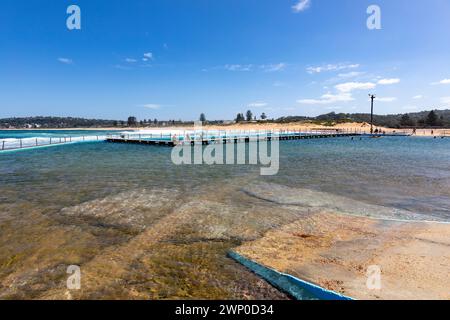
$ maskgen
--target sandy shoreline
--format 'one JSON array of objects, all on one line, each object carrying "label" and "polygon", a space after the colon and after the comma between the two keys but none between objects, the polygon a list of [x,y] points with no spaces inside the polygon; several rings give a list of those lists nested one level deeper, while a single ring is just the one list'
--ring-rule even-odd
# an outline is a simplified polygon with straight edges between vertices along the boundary
[{"label": "sandy shoreline", "polygon": [[[357,132],[370,133],[370,124],[366,123],[345,123],[332,126],[317,125],[317,124],[301,122],[294,122],[292,123],[247,123],[224,125],[205,125],[202,127],[206,130],[291,130],[315,130],[344,130]],[[175,130],[186,130],[193,129],[193,126],[167,126],[163,127],[131,127],[119,128],[115,127],[103,128],[64,128],[48,129],[44,128],[28,129],[0,129],[9,131],[20,130],[51,130],[60,131],[71,130],[94,131],[128,131],[151,130],[162,130],[166,131]],[[417,129],[415,135],[418,136],[427,136],[431,137],[436,136],[450,136],[450,129]],[[394,129],[374,126],[374,129],[388,133],[404,132],[410,134],[414,133],[412,129]]]}]

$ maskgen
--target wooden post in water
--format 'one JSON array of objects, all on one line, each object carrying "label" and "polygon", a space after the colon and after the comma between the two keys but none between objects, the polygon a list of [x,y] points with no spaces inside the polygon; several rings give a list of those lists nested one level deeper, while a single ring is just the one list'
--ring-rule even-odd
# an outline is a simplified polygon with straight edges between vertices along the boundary
[{"label": "wooden post in water", "polygon": [[374,100],[376,96],[372,94],[369,94],[369,96],[371,100],[371,122],[370,133],[373,134],[373,114]]}]

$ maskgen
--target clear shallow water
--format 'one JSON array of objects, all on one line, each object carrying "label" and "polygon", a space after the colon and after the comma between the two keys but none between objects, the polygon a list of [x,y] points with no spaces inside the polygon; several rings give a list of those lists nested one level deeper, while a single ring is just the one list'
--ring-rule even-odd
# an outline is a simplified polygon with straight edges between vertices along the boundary
[{"label": "clear shallow water", "polygon": [[170,161],[171,148],[151,146],[112,144],[102,142],[68,145],[42,149],[0,154],[0,297],[64,297],[65,265],[79,264],[89,280],[77,298],[242,298],[248,295],[253,298],[282,297],[263,285],[255,291],[256,278],[225,257],[225,252],[245,241],[256,239],[269,230],[301,218],[302,211],[317,208],[332,211],[393,218],[450,221],[450,139],[394,138],[351,140],[347,138],[280,142],[280,173],[266,178],[259,175],[259,166],[175,166]]}]

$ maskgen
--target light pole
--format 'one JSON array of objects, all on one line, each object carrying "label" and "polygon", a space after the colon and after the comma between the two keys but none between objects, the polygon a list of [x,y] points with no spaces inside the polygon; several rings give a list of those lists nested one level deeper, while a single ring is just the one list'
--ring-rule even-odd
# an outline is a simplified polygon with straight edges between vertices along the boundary
[{"label": "light pole", "polygon": [[376,95],[370,94],[369,95],[369,96],[371,100],[371,124],[370,133],[373,134],[373,114],[374,100],[376,97]]}]

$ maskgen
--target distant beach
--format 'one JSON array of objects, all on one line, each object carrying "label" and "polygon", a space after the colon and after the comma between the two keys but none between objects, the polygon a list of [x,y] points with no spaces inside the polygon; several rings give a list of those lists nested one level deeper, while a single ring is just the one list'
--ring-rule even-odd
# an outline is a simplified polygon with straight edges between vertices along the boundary
[{"label": "distant beach", "polygon": [[[208,130],[281,130],[311,130],[315,129],[328,130],[344,130],[370,133],[370,123],[358,123],[354,122],[331,125],[323,125],[306,122],[290,122],[288,123],[241,123],[218,125],[210,125],[206,122],[203,126],[203,129]],[[133,127],[124,127],[120,128],[116,127],[96,128],[41,128],[19,129],[0,129],[0,130],[5,130],[14,131],[18,130],[33,131],[43,131],[47,130],[56,131],[97,131],[101,132],[106,131],[112,131],[117,132],[126,131],[161,130],[167,131],[174,130],[192,129],[193,126],[169,126]],[[374,130],[378,130],[382,132],[390,133],[399,132],[405,132],[410,134],[414,134],[418,136],[441,136],[443,135],[450,136],[450,129],[429,129],[431,128],[423,129],[419,128],[415,130],[413,129],[396,129],[379,126],[374,126]]]}]

